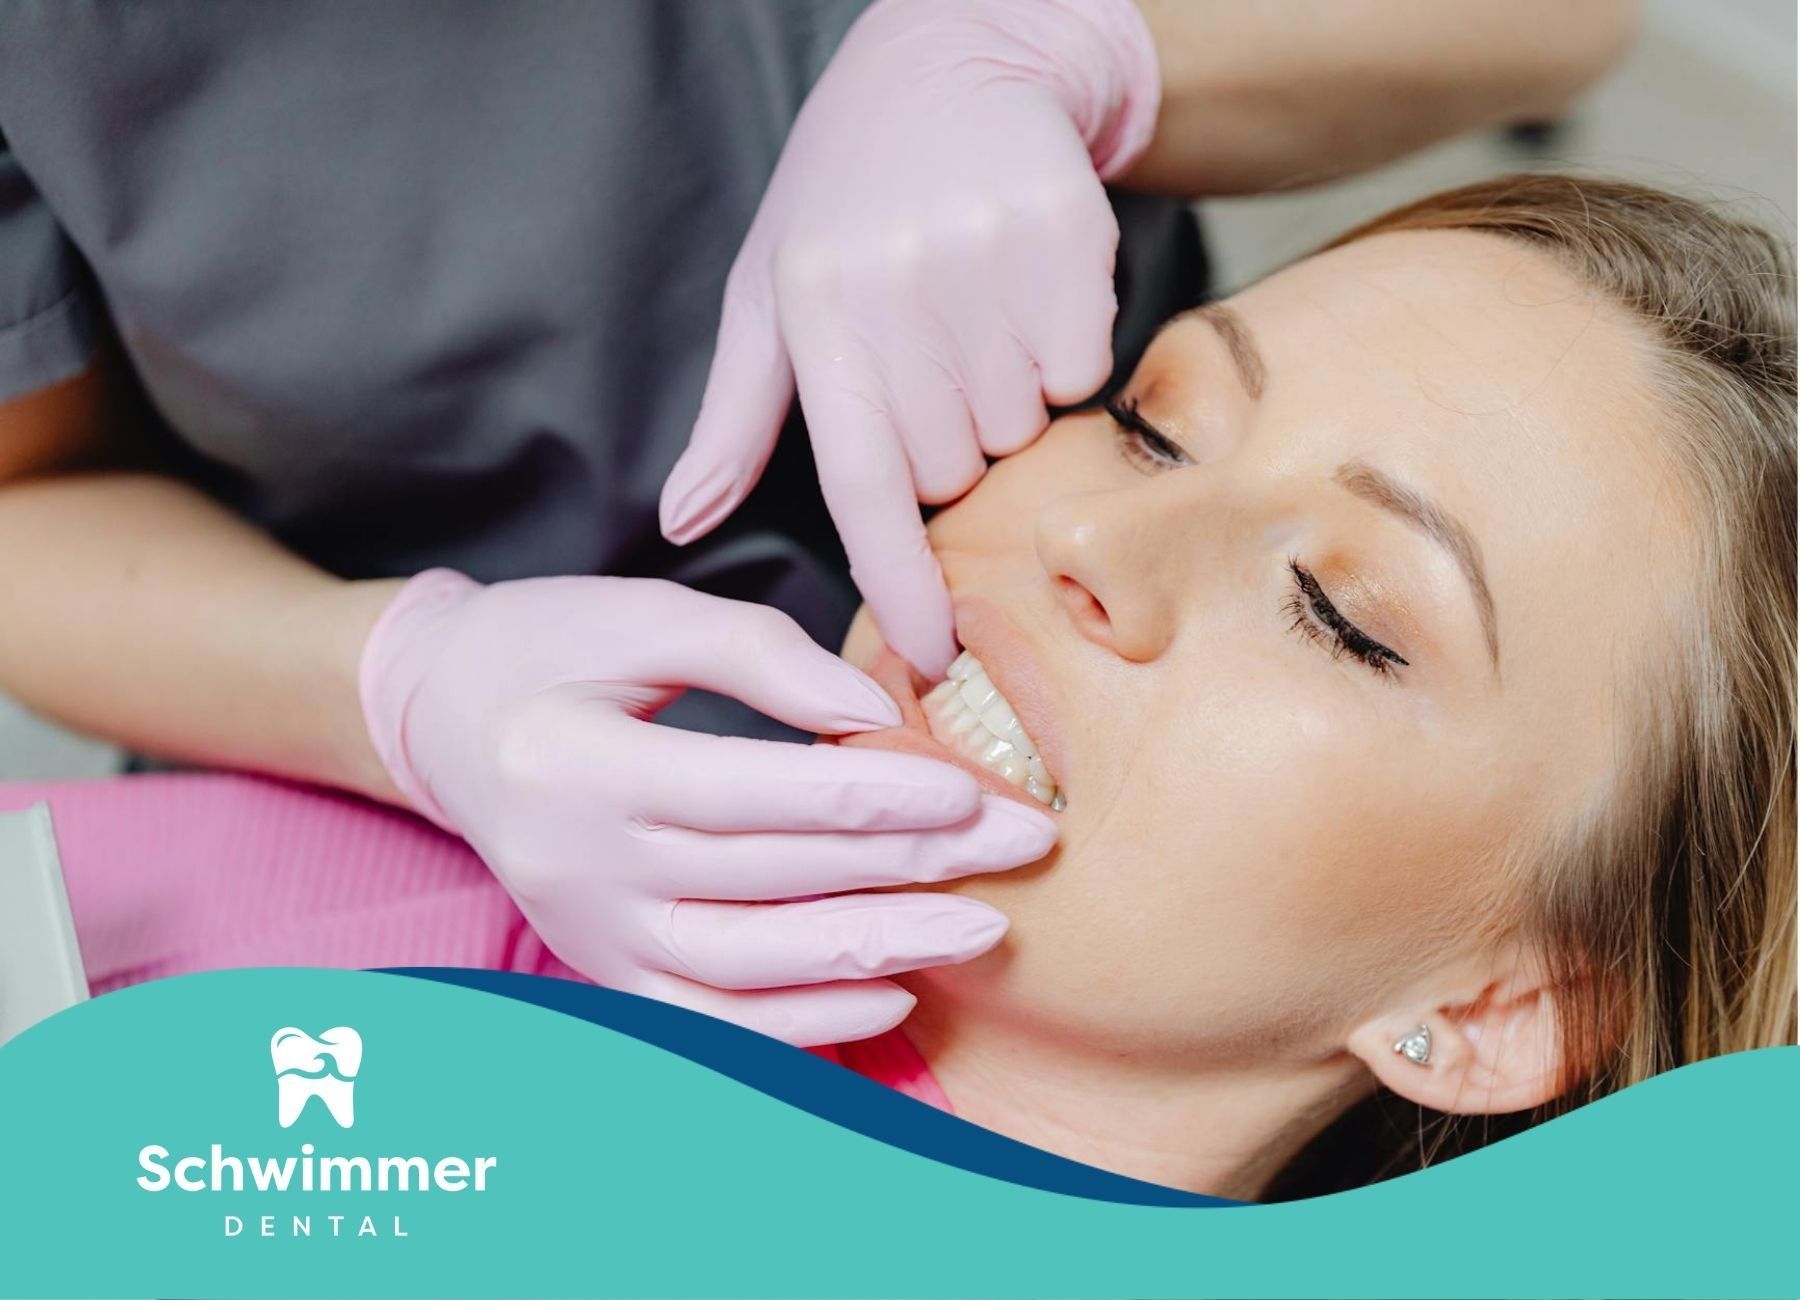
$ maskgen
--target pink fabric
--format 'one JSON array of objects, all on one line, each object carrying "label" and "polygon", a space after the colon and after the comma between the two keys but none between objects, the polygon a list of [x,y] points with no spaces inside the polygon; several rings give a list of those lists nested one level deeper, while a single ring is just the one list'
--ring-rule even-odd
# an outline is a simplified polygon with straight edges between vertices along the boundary
[{"label": "pink fabric", "polygon": [[[582,977],[551,954],[477,856],[461,841],[406,813],[320,789],[245,775],[205,773],[132,776],[80,782],[0,783],[0,811],[20,810],[42,799],[50,806],[73,917],[90,985],[95,995],[138,982],[196,971],[251,966],[299,965],[357,969],[382,966],[437,965],[509,970],[577,980]],[[951,1107],[920,1056],[898,1030],[871,1040],[817,1049],[818,1054],[936,1107]]]},{"label": "pink fabric", "polygon": [[77,934],[93,992],[192,971],[248,966],[307,965],[347,968],[418,964],[484,967],[570,977],[574,974],[551,955],[471,849],[412,816],[328,791],[229,773],[133,776],[85,782],[0,784],[0,810],[21,809],[42,798],[50,805]]},{"label": "pink fabric", "polygon": [[921,1055],[898,1028],[870,1039],[813,1049],[819,1055],[926,1104],[955,1114],[952,1104]]}]

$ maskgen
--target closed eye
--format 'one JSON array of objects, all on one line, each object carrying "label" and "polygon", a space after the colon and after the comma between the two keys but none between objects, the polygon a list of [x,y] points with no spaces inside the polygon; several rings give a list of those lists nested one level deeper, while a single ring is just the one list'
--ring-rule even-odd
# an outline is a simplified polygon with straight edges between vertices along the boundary
[{"label": "closed eye", "polygon": [[1116,427],[1121,454],[1138,468],[1151,473],[1195,463],[1180,446],[1158,429],[1140,413],[1136,399],[1112,397],[1105,401],[1104,408]]},{"label": "closed eye", "polygon": [[1347,654],[1357,659],[1379,675],[1391,675],[1396,667],[1408,666],[1408,660],[1362,631],[1339,611],[1313,575],[1295,559],[1289,559],[1288,566],[1296,587],[1284,602],[1283,609],[1291,618],[1291,627],[1295,632],[1327,648],[1334,659]]}]

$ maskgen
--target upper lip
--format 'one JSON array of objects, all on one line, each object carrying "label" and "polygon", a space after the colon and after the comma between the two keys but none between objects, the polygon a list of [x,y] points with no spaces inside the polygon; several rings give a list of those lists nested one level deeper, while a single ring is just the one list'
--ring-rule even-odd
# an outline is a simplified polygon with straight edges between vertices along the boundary
[{"label": "upper lip", "polygon": [[957,598],[954,607],[955,628],[958,640],[982,665],[994,685],[1014,711],[1022,727],[1034,743],[1057,788],[1070,798],[1062,735],[1050,689],[1027,641],[1014,625],[993,605],[977,597]]}]

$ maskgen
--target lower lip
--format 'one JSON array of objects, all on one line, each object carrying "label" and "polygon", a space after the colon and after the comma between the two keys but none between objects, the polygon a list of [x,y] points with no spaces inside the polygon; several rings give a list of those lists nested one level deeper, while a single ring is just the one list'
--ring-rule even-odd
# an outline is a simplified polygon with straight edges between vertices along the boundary
[{"label": "lower lip", "polygon": [[919,688],[922,684],[908,663],[885,644],[867,672],[895,701],[902,712],[902,725],[878,731],[854,733],[840,737],[838,743],[852,747],[868,747],[915,754],[952,763],[973,775],[985,791],[1008,796],[1039,812],[1055,817],[1059,815],[1018,786],[1014,785],[998,773],[946,746],[931,734],[920,703]]}]

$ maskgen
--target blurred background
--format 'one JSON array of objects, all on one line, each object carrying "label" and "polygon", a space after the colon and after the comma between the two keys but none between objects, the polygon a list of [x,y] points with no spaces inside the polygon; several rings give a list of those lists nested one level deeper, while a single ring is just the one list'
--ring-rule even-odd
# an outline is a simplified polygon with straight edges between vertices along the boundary
[{"label": "blurred background", "polygon": [[[1272,196],[1206,202],[1202,206],[1217,290],[1225,294],[1302,254],[1357,222],[1424,194],[1499,172],[1526,169],[1568,170],[1617,175],[1728,202],[1741,216],[1794,236],[1796,205],[1796,19],[1800,6],[1788,0],[1648,0],[1640,42],[1618,69],[1559,122],[1521,124],[1515,131],[1464,138],[1348,181]],[[120,769],[124,757],[114,748],[51,726],[0,695],[0,779],[59,778],[103,775]]]},{"label": "blurred background", "polygon": [[1612,75],[1577,103],[1564,121],[1448,142],[1376,171],[1321,187],[1266,197],[1208,201],[1202,206],[1218,292],[1230,293],[1358,223],[1411,199],[1497,173],[1516,170],[1565,170],[1614,175],[1727,201],[1744,217],[1794,236],[1796,181],[1796,4],[1791,0],[1648,0],[1638,44]]}]

